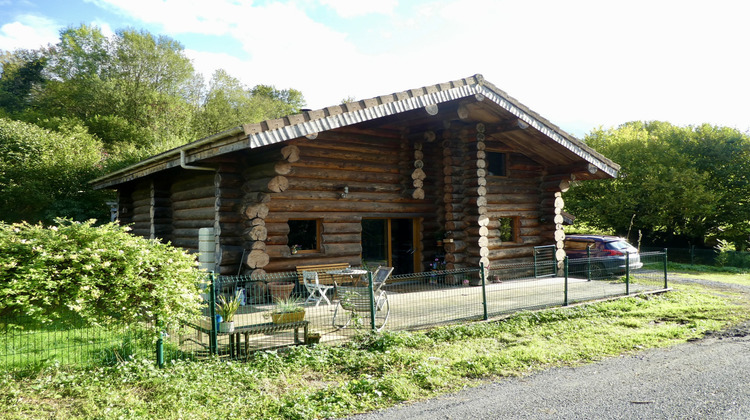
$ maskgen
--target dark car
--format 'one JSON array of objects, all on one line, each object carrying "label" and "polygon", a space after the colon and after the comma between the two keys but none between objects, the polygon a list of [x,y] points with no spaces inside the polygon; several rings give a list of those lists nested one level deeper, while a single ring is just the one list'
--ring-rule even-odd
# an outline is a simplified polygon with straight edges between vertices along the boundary
[{"label": "dark car", "polygon": [[637,249],[627,242],[624,238],[613,236],[591,235],[570,235],[565,238],[565,250],[568,257],[571,275],[583,275],[594,279],[626,274],[627,258],[632,271],[643,266]]}]

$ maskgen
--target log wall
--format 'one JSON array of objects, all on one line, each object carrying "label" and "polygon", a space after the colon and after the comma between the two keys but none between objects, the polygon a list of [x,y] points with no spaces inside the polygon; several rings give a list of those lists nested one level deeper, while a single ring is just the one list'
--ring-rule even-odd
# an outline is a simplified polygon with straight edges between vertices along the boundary
[{"label": "log wall", "polygon": [[[265,252],[269,260],[261,267],[255,267],[271,272],[292,270],[299,265],[344,262],[356,265],[361,261],[361,219],[366,218],[386,218],[390,217],[421,218],[435,226],[436,185],[426,182],[419,184],[431,175],[422,168],[416,168],[414,164],[424,167],[423,153],[408,140],[377,137],[354,133],[320,133],[316,140],[299,139],[288,142],[288,147],[297,147],[299,159],[291,163],[291,170],[283,176],[287,181],[284,188],[270,193],[263,225],[267,235]],[[288,220],[297,218],[321,219],[322,223],[320,248],[318,252],[291,254],[287,240]],[[252,170],[248,170],[246,181],[253,184],[251,194],[257,194],[258,183],[253,179]],[[342,197],[344,187],[348,187],[348,194]],[[424,235],[420,229],[417,234],[420,239]],[[256,162],[254,168],[263,163]],[[415,169],[420,169],[415,177]]]},{"label": "log wall", "polygon": [[[125,186],[118,193],[121,223],[132,223],[134,235],[168,240],[177,245],[197,253],[199,228],[214,227],[216,236],[216,269],[222,274],[262,275],[267,272],[292,271],[296,266],[342,262],[358,265],[361,257],[361,222],[363,218],[411,218],[417,221],[418,254],[422,262],[415,270],[426,270],[435,257],[444,258],[448,269],[475,267],[482,263],[488,266],[532,261],[534,246],[556,244],[560,262],[564,235],[562,228],[563,193],[569,187],[570,175],[548,175],[545,168],[523,155],[516,153],[496,139],[486,137],[483,124],[449,126],[442,131],[383,137],[353,130],[320,133],[316,139],[302,138],[250,152],[238,152],[221,160],[216,171],[180,171]],[[287,239],[289,232],[288,220],[301,218],[321,219],[320,250],[291,255]],[[487,148],[508,151],[507,177],[487,176]],[[518,222],[518,241],[503,244],[499,233],[499,217],[516,217]],[[436,232],[445,232],[447,240],[440,248],[436,243]]]},{"label": "log wall", "polygon": [[215,200],[214,173],[206,171],[183,172],[182,176],[174,178],[170,188],[172,219],[172,244],[187,249],[192,252],[198,252],[198,232],[200,228],[209,227],[214,227],[215,214]]}]

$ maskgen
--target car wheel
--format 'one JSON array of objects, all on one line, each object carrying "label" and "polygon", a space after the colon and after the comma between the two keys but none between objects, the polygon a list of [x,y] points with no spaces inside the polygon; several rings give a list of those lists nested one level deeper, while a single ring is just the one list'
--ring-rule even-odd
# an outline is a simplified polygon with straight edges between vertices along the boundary
[{"label": "car wheel", "polygon": [[596,263],[591,265],[590,272],[590,278],[596,280],[603,279],[607,278],[608,275],[606,270],[603,264],[599,263]]}]

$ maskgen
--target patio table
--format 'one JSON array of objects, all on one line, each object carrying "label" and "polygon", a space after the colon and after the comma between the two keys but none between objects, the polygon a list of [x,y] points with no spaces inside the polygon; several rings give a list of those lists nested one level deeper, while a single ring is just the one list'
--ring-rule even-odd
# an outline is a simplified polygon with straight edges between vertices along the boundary
[{"label": "patio table", "polygon": [[[369,271],[362,269],[354,269],[348,268],[350,269],[341,269],[328,271],[325,273],[338,276],[348,276],[352,279],[352,283],[356,286],[358,283],[360,277]],[[354,276],[358,276],[355,281]]]}]

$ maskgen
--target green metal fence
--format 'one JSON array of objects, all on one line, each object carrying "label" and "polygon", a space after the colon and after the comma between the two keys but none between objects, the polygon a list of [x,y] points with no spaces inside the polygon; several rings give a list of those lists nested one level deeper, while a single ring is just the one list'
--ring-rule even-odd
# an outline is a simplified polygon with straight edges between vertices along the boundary
[{"label": "green metal fence", "polygon": [[40,324],[24,317],[6,317],[0,325],[0,369],[12,370],[53,363],[62,365],[91,366],[112,364],[133,355],[153,358],[154,345],[148,334],[145,326],[136,325],[103,327],[90,325],[78,319],[67,319],[51,324]]},{"label": "green metal fence", "polygon": [[698,248],[694,246],[687,248],[669,248],[670,261],[675,262],[694,265],[705,265],[722,266],[740,268],[750,268],[750,252],[730,251],[721,253],[713,249]]},{"label": "green metal fence", "polygon": [[[392,276],[382,285],[374,281],[371,273],[332,275],[321,271],[319,278],[335,280],[339,287],[329,288],[319,303],[309,300],[309,293],[298,273],[272,273],[257,278],[246,276],[209,276],[204,296],[206,302],[201,319],[181,333],[166,331],[160,347],[156,345],[136,326],[108,329],[68,323],[52,327],[28,324],[21,329],[19,320],[5,320],[0,333],[0,368],[14,368],[30,364],[55,362],[80,365],[110,363],[134,354],[166,360],[181,358],[227,357],[240,358],[253,351],[314,342],[333,343],[349,339],[356,334],[376,328],[393,331],[421,329],[439,325],[492,318],[519,311],[568,305],[573,303],[667,289],[666,251],[641,253],[640,260],[603,272],[599,266],[608,263],[604,259],[586,258],[562,262],[548,261],[474,269],[436,271]],[[303,303],[305,312],[302,321],[274,323],[272,313],[278,306],[278,293],[285,293]],[[222,332],[214,304],[222,299],[238,297],[240,305],[234,318],[234,333]],[[553,275],[536,277],[542,271]],[[352,294],[362,299],[352,301]]]}]

